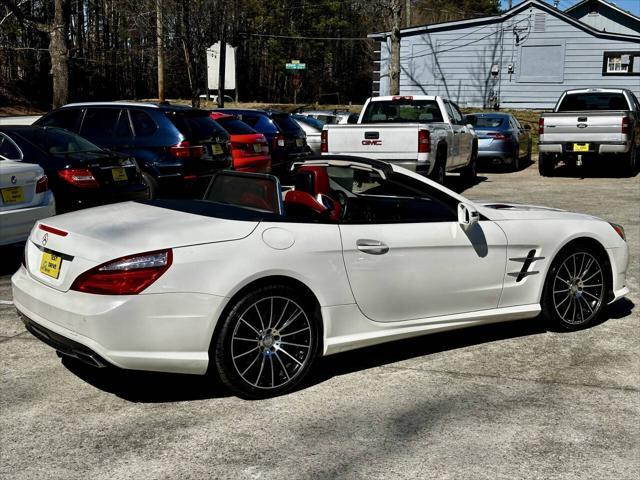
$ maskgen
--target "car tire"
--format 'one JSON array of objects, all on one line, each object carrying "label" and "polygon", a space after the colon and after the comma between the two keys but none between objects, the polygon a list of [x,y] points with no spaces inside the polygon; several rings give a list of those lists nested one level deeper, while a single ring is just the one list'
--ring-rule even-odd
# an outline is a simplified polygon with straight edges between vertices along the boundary
[{"label": "car tire", "polygon": [[640,151],[634,144],[630,150],[628,154],[624,158],[624,170],[623,174],[626,176],[632,177],[635,175],[638,165],[638,158]]},{"label": "car tire", "polygon": [[289,392],[305,378],[311,368],[318,354],[321,336],[319,308],[315,302],[300,294],[299,290],[285,285],[272,285],[260,287],[245,294],[235,302],[221,321],[222,325],[213,343],[213,356],[217,372],[221,380],[229,389],[242,398],[251,399],[268,398]]},{"label": "car tire", "polygon": [[519,146],[517,143],[514,149],[513,158],[511,165],[511,169],[514,173],[520,170],[521,166],[519,152]]},{"label": "car tire", "polygon": [[142,171],[142,177],[144,182],[148,187],[148,199],[152,199],[156,198],[158,189],[157,183],[153,177],[147,172]]},{"label": "car tire", "polygon": [[468,165],[461,170],[461,176],[465,181],[470,182],[474,181],[477,176],[477,145],[474,143],[472,150],[471,157]]},{"label": "car tire", "polygon": [[539,153],[538,164],[538,169],[541,176],[550,177],[554,175],[555,167],[555,159],[549,154]]},{"label": "car tire", "polygon": [[428,176],[432,180],[444,186],[446,175],[445,169],[446,167],[446,154],[442,154],[443,151],[440,147],[437,151],[436,162],[434,166]]},{"label": "car tire", "polygon": [[607,261],[600,252],[585,244],[576,244],[561,251],[556,257],[552,263],[546,278],[541,301],[542,312],[545,319],[551,327],[563,331],[571,331],[585,328],[597,321],[601,315],[606,305],[606,296],[608,289]]}]

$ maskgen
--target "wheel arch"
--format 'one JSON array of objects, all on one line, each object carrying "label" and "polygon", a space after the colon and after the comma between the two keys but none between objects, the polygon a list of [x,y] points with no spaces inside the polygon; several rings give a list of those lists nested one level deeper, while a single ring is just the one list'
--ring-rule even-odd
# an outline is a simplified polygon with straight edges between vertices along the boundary
[{"label": "wheel arch", "polygon": [[605,293],[605,301],[608,303],[613,297],[613,272],[611,263],[608,252],[602,243],[597,239],[591,236],[585,235],[581,235],[568,239],[559,246],[548,263],[544,275],[544,280],[538,296],[540,301],[542,301],[542,297],[548,280],[548,276],[551,269],[558,257],[565,252],[580,245],[588,246],[594,250],[602,260],[604,264],[603,267],[606,279],[607,290]]},{"label": "wheel arch", "polygon": [[[311,303],[316,310],[316,317],[318,321],[318,329],[319,352],[324,351],[324,325],[322,319],[321,305],[318,297],[309,286],[299,279],[283,274],[270,274],[257,278],[255,278],[240,286],[232,294],[221,311],[210,339],[209,350],[211,356],[213,346],[223,324],[222,320],[233,308],[239,299],[243,297],[247,292],[264,286],[277,285],[289,286],[301,292],[302,296]],[[209,364],[209,370],[212,364],[210,359]]]}]

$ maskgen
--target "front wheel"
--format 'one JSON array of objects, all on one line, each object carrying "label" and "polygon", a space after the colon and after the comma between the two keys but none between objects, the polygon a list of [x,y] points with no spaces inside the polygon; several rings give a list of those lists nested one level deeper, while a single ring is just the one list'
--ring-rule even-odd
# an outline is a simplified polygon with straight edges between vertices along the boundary
[{"label": "front wheel", "polygon": [[607,289],[607,278],[605,274],[605,263],[598,253],[587,246],[578,245],[574,248],[560,253],[551,266],[545,282],[542,299],[542,311],[547,321],[563,330],[575,330],[586,327],[597,320],[605,307],[605,297]]},{"label": "front wheel", "polygon": [[214,355],[216,368],[223,383],[242,398],[255,399],[276,396],[290,391],[306,376],[317,355],[319,344],[319,312],[314,304],[291,287],[283,285],[272,285],[258,288],[239,299],[225,318],[219,320],[224,322],[214,344]]}]

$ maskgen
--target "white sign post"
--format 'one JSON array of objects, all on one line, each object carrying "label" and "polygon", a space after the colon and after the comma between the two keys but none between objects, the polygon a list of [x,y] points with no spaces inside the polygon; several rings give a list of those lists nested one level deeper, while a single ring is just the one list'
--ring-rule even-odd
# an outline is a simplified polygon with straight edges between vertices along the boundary
[{"label": "white sign post", "polygon": [[[209,90],[218,90],[219,78],[220,48],[220,42],[217,43],[208,48],[206,52],[207,60],[207,86]],[[228,44],[226,45],[225,72],[224,90],[236,90],[236,78],[235,57],[236,47],[233,47]]]}]

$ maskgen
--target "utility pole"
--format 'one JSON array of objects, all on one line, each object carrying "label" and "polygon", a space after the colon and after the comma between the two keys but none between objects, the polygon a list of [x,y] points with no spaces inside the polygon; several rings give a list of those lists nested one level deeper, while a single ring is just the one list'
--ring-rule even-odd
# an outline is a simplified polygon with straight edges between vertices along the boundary
[{"label": "utility pole", "polygon": [[402,9],[402,0],[390,0],[390,7],[392,20],[391,39],[390,64],[389,70],[390,84],[390,95],[400,95],[400,29]]},{"label": "utility pole", "polygon": [[407,28],[411,27],[411,0],[406,0],[405,5],[405,28]]},{"label": "utility pole", "polygon": [[224,108],[225,77],[226,71],[226,42],[224,30],[223,26],[223,31],[220,42],[219,67],[218,93],[217,98],[217,103],[219,108]]},{"label": "utility pole", "polygon": [[163,29],[163,23],[162,0],[156,0],[157,18],[156,32],[157,36],[157,72],[158,94],[158,98],[160,102],[165,101],[164,76],[164,60],[163,37],[164,36]]},{"label": "utility pole", "polygon": [[508,3],[508,9],[510,10],[512,7],[512,0],[509,0]]}]

